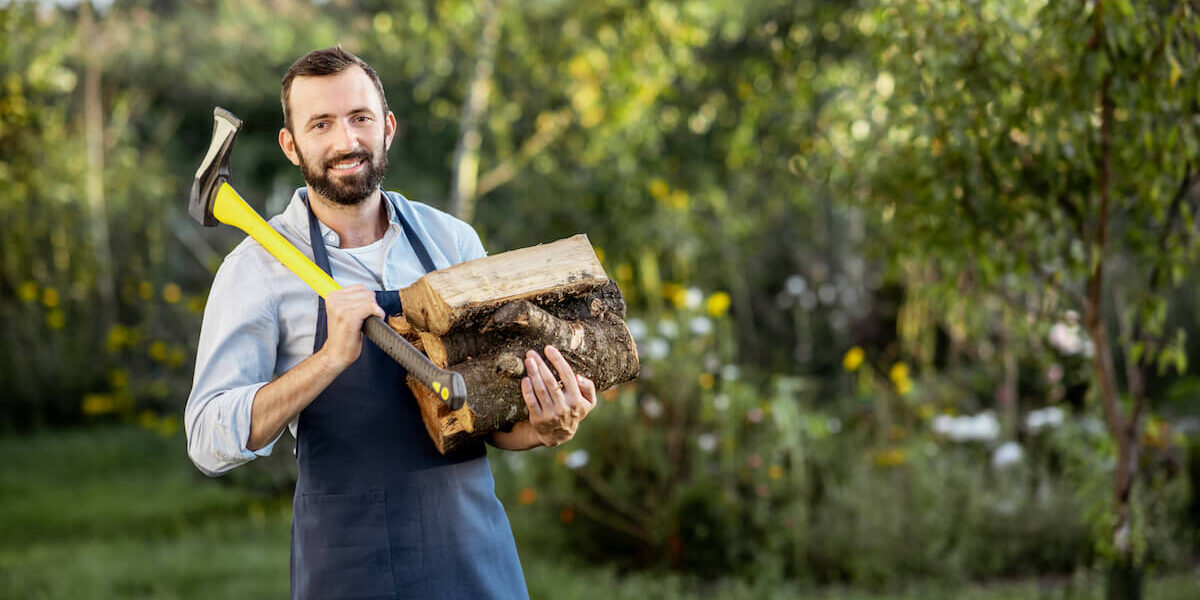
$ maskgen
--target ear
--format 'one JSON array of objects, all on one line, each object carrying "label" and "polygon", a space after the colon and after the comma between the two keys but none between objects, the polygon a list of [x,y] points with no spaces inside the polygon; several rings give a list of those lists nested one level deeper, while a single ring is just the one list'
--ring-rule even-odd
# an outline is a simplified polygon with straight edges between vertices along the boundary
[{"label": "ear", "polygon": [[289,130],[285,127],[280,129],[278,138],[278,142],[282,150],[290,161],[295,165],[300,166],[300,161],[299,156],[296,150],[294,138]]},{"label": "ear", "polygon": [[397,129],[397,122],[393,112],[388,111],[385,120],[385,151],[389,150]]}]

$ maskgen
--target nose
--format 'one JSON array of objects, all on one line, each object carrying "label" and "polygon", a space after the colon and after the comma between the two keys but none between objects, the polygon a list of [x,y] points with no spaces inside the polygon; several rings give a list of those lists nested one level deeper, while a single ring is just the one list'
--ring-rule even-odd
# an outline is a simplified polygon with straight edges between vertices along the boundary
[{"label": "nose", "polygon": [[343,119],[339,123],[338,131],[336,135],[334,149],[338,154],[346,154],[360,149],[361,145],[356,130],[347,119]]}]

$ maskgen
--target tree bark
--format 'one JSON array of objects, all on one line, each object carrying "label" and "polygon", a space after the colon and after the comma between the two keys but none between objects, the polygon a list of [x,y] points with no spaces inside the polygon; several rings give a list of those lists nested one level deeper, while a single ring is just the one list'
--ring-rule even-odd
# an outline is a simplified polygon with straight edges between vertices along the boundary
[{"label": "tree bark", "polygon": [[541,352],[548,344],[557,347],[576,373],[592,379],[599,392],[634,378],[640,370],[635,343],[625,323],[625,303],[618,286],[605,275],[585,235],[509,252],[433,272],[400,292],[406,315],[389,320],[392,327],[418,345],[435,364],[462,373],[469,393],[465,406],[453,412],[432,392],[410,378],[409,386],[418,400],[426,428],[439,450],[446,454],[494,431],[506,430],[529,417],[520,390],[520,379],[525,376],[523,357],[530,348]]},{"label": "tree bark", "polygon": [[[525,376],[523,357],[530,348],[540,352],[546,345],[555,345],[576,373],[592,379],[599,392],[635,378],[639,369],[636,345],[624,321],[624,302],[618,297],[612,300],[616,285],[611,282],[604,288],[582,296],[512,301],[495,310],[484,331],[459,330],[441,339],[424,332],[419,333],[425,350],[432,360],[463,375],[469,394],[464,408],[453,412],[432,392],[410,378],[409,385],[417,397],[427,429],[440,452],[449,453],[479,437],[500,430],[507,430],[517,423],[529,419],[520,388],[520,379]],[[562,315],[580,315],[581,306],[592,307],[596,314],[582,320],[570,320]],[[430,353],[430,345],[439,347]]]}]

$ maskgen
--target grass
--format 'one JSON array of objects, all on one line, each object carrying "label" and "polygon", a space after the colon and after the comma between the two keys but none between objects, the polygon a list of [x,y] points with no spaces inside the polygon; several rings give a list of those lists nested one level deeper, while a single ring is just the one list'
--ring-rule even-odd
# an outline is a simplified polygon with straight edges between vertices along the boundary
[{"label": "grass", "polygon": [[[279,598],[287,597],[290,502],[261,496],[199,475],[186,459],[182,439],[126,426],[87,430],[46,432],[33,436],[0,438],[0,598],[41,599],[187,599],[240,597]],[[523,543],[521,553],[531,594],[534,599],[742,599],[805,598],[852,600],[1078,600],[1103,598],[1101,578],[1087,575],[1051,582],[1025,581],[962,587],[933,584],[880,593],[848,589],[820,589],[729,579],[706,583],[674,574],[648,573],[621,574],[609,567],[580,564]],[[1200,597],[1200,575],[1173,574],[1154,578],[1148,584],[1146,600],[1182,600]],[[518,533],[518,539],[537,540],[536,536]]]}]

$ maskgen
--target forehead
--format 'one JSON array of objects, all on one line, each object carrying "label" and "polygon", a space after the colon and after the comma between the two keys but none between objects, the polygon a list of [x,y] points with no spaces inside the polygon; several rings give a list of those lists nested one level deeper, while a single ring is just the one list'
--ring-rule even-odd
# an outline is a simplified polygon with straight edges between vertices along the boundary
[{"label": "forehead", "polygon": [[302,123],[317,115],[343,115],[366,107],[374,112],[382,113],[382,100],[371,79],[363,69],[357,66],[352,66],[338,74],[323,76],[306,76],[296,77],[292,83],[289,105],[294,123]]}]

